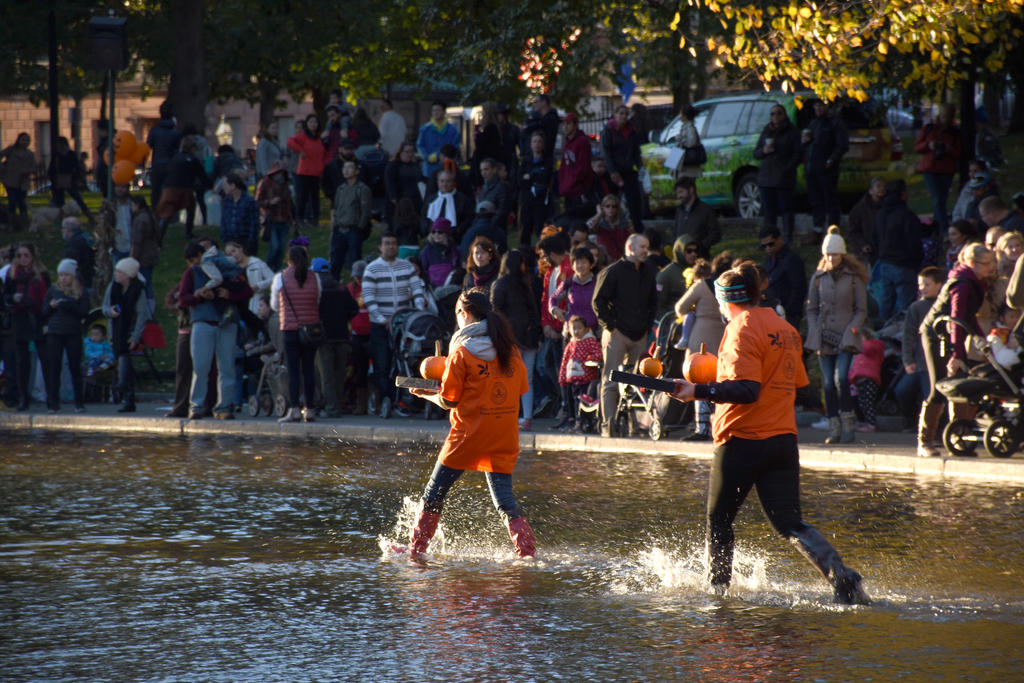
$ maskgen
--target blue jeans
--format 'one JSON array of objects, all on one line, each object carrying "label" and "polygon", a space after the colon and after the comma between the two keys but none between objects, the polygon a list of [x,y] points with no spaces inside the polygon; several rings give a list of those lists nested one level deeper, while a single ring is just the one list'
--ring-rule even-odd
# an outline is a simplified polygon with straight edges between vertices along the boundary
[{"label": "blue jeans", "polygon": [[[440,513],[443,507],[444,500],[454,483],[460,478],[464,471],[447,467],[438,460],[423,493],[424,509],[429,512]],[[512,487],[512,474],[506,473],[484,472],[494,506],[497,510],[508,518],[513,519],[523,516],[523,512],[516,501]]]},{"label": "blue jeans", "polygon": [[237,323],[218,325],[198,321],[193,324],[190,339],[190,349],[193,362],[192,383],[190,401],[190,408],[193,413],[202,413],[206,402],[207,384],[214,356],[216,356],[218,371],[218,402],[214,409],[214,413],[227,412],[232,409],[235,385],[235,353],[237,329]]},{"label": "blue jeans", "polygon": [[381,401],[384,397],[392,398],[393,391],[389,381],[391,377],[391,360],[390,337],[386,325],[379,323],[371,323],[369,338],[369,349],[373,367],[374,382],[378,393],[378,409]]},{"label": "blue jeans", "polygon": [[272,271],[276,273],[281,269],[283,261],[284,249],[288,239],[289,227],[287,223],[279,222],[268,222],[269,245],[266,262]]},{"label": "blue jeans", "polygon": [[916,277],[916,272],[912,269],[884,262],[878,262],[873,269],[873,279],[871,285],[871,290],[877,297],[879,319],[884,322],[897,312],[905,310],[915,299],[917,294]]},{"label": "blue jeans", "polygon": [[332,229],[330,243],[330,273],[335,280],[339,280],[342,268],[351,270],[352,264],[361,257],[362,243],[362,234],[358,227],[353,226],[346,230],[338,228]]},{"label": "blue jeans", "polygon": [[819,354],[819,361],[823,378],[823,384],[826,413],[828,417],[837,417],[839,412],[850,412],[854,410],[848,377],[853,355],[850,351],[842,351],[835,355]]},{"label": "blue jeans", "polygon": [[927,369],[921,369],[913,373],[909,373],[900,378],[893,390],[893,392],[905,420],[909,423],[917,419],[922,403],[932,390]]},{"label": "blue jeans", "polygon": [[934,220],[940,231],[940,236],[946,235],[948,228],[948,217],[947,210],[948,198],[953,179],[953,174],[938,174],[926,172],[922,174],[926,186],[932,199]]},{"label": "blue jeans", "polygon": [[534,372],[534,366],[538,353],[537,349],[525,349],[519,348],[522,359],[527,371],[528,385],[528,389],[526,393],[521,396],[522,417],[527,420],[531,419],[533,414]]}]

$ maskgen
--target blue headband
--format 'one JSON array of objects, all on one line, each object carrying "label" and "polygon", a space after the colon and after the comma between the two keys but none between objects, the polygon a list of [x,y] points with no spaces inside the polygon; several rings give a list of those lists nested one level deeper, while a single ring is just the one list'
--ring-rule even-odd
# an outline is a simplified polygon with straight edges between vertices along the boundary
[{"label": "blue headband", "polygon": [[747,293],[745,284],[741,284],[729,286],[724,286],[715,280],[715,291],[716,299],[722,303],[743,303],[751,301],[748,293]]}]

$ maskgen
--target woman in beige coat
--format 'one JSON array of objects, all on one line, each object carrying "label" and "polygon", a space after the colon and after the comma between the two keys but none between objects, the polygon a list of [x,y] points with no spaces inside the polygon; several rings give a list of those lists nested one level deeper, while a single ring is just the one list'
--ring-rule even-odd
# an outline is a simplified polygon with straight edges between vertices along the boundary
[{"label": "woman in beige coat", "polygon": [[[683,318],[692,311],[695,317],[687,345],[687,356],[699,351],[702,343],[706,345],[706,350],[717,354],[725,329],[725,323],[719,310],[719,305],[714,292],[714,282],[717,277],[731,268],[733,260],[731,252],[725,251],[715,257],[712,263],[712,276],[707,279],[696,280],[675,305],[675,311],[678,318]],[[711,441],[711,427],[710,423],[712,407],[709,401],[697,401],[695,408],[695,431],[683,439],[691,441]]]},{"label": "woman in beige coat", "polygon": [[853,399],[850,393],[848,374],[853,356],[861,351],[861,329],[867,318],[866,284],[869,278],[866,267],[846,251],[845,243],[836,226],[832,226],[822,243],[822,258],[810,281],[806,308],[808,329],[805,349],[818,352],[823,379],[825,404],[829,425],[829,433],[825,443],[852,442],[854,438],[854,422]]}]

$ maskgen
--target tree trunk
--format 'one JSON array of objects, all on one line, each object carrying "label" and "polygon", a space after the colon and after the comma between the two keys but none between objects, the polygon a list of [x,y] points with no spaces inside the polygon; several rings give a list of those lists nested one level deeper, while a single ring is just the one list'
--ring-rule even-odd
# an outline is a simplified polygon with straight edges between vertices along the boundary
[{"label": "tree trunk", "polygon": [[261,127],[265,126],[274,120],[274,114],[276,107],[277,97],[279,90],[277,84],[262,82],[259,83],[260,101],[260,107],[259,118]]},{"label": "tree trunk", "polygon": [[205,130],[205,112],[208,86],[203,57],[203,21],[205,10],[205,0],[177,0],[169,4],[174,47],[168,97],[172,104],[174,113],[180,124],[192,123],[200,130]]},{"label": "tree trunk", "polygon": [[1014,91],[1018,94],[1015,98],[1008,126],[1008,134],[1016,133],[1024,131],[1024,97],[1021,97],[1021,93],[1024,93],[1024,69],[1017,68],[1011,70],[1011,74],[1014,84]]},{"label": "tree trunk", "polygon": [[961,155],[958,163],[961,187],[966,183],[969,176],[968,163],[975,155],[975,146],[976,136],[974,96],[976,83],[975,77],[969,77],[961,81],[960,88],[961,114],[960,122],[961,138]]}]

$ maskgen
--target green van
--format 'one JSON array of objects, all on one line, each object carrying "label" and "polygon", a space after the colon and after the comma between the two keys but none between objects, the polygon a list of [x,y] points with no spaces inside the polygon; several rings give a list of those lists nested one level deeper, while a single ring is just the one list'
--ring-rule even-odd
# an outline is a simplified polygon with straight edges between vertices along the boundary
[{"label": "green van", "polygon": [[[784,106],[799,131],[806,128],[813,116],[813,92],[787,93],[754,91],[707,99],[694,103],[697,114],[694,123],[709,157],[696,184],[700,197],[711,205],[733,206],[740,217],[749,218],[761,216],[761,202],[756,180],[758,163],[753,154],[759,135],[768,122],[771,107],[778,103]],[[850,148],[841,163],[839,185],[840,194],[860,196],[866,191],[870,178],[878,176],[888,179],[908,176],[908,165],[903,160],[901,141],[885,118],[885,109],[870,101],[866,103],[846,102],[835,105],[849,132]],[[676,147],[682,120],[677,116],[657,136],[657,140],[642,146],[643,171],[642,184],[649,197],[649,207],[652,213],[662,213],[675,207],[674,178],[664,163],[671,149]],[[797,177],[797,194],[806,192],[802,164]]]}]

